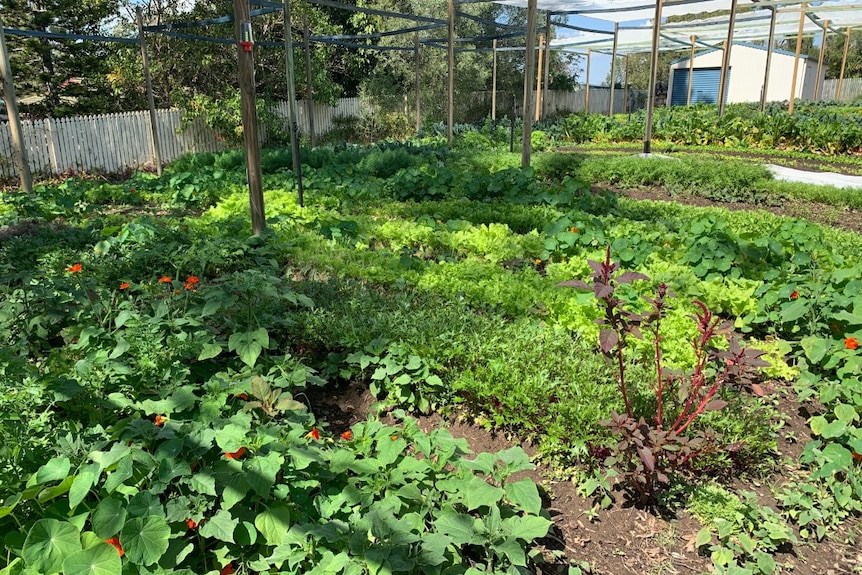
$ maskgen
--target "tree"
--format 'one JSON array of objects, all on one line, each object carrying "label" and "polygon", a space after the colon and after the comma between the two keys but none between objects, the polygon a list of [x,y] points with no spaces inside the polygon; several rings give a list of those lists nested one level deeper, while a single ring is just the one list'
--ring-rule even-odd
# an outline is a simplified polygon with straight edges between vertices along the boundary
[{"label": "tree", "polygon": [[[108,78],[107,59],[114,47],[104,43],[68,38],[55,39],[9,36],[10,59],[15,78],[16,93],[21,101],[21,112],[38,117],[50,115],[81,114],[116,109]],[[74,35],[98,35],[103,33],[106,22],[117,14],[118,0],[5,0],[1,6],[6,27]]]}]

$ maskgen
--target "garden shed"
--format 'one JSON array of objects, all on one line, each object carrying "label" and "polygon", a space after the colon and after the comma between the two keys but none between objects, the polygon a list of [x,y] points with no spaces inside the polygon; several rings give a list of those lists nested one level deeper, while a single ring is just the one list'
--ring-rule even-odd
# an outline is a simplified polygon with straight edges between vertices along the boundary
[{"label": "garden shed", "polygon": [[[719,47],[697,53],[693,59],[685,58],[672,61],[669,80],[669,105],[688,105],[689,75],[691,73],[691,103],[717,103],[719,90],[722,51]],[[726,102],[760,102],[767,63],[767,46],[734,41],[726,82]],[[794,53],[773,49],[766,101],[786,101],[790,95],[794,64]],[[817,86],[817,62],[803,55],[800,59],[796,91],[796,98],[814,99]]]}]

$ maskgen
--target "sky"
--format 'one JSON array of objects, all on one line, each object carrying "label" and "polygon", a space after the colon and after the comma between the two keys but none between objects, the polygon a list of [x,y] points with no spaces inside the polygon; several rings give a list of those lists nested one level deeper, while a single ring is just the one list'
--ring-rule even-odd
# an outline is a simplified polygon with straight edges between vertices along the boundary
[{"label": "sky", "polygon": [[[589,81],[591,85],[596,86],[603,84],[609,73],[612,59],[610,55],[592,53],[590,60],[590,76]],[[572,25],[597,30],[613,32],[615,23],[585,16],[569,15],[567,22]],[[578,82],[584,84],[586,77],[586,58],[582,56],[579,67]],[[557,28],[558,38],[572,37],[578,35],[577,31],[565,28]],[[647,22],[645,19],[631,22],[621,22],[620,25],[641,25]]]}]

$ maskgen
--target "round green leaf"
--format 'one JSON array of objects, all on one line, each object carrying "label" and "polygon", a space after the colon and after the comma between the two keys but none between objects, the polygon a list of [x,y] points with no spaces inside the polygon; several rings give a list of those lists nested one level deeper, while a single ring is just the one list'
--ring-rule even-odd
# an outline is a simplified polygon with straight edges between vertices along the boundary
[{"label": "round green leaf", "polygon": [[146,566],[156,563],[168,548],[171,530],[164,518],[156,516],[139,517],[127,521],[122,530],[120,537],[121,544],[129,560],[136,564]]},{"label": "round green leaf", "polygon": [[26,564],[30,568],[43,573],[56,573],[62,569],[63,561],[71,555],[81,550],[81,544],[79,531],[72,523],[49,519],[41,519],[35,523],[28,534],[22,550],[22,555]]},{"label": "round green leaf", "polygon": [[96,508],[92,516],[92,524],[93,530],[100,539],[105,540],[117,534],[123,526],[126,520],[127,512],[119,500],[111,498],[107,498],[102,500]]},{"label": "round green leaf", "polygon": [[259,514],[255,519],[254,524],[257,529],[264,537],[268,545],[279,545],[283,536],[290,527],[290,514],[289,510],[286,506],[276,505]]},{"label": "round green leaf", "polygon": [[103,543],[75,553],[66,558],[63,563],[63,575],[120,575],[122,571],[122,566],[119,554],[113,546]]}]

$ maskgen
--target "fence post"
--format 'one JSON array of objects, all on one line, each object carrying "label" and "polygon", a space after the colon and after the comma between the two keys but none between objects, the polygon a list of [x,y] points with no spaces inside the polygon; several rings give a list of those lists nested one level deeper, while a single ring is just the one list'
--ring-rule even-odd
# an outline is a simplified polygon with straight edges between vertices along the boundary
[{"label": "fence post", "polygon": [[13,145],[17,162],[18,173],[23,191],[29,194],[33,192],[33,184],[21,122],[18,110],[11,68],[8,58],[8,53],[4,36],[2,18],[0,18],[0,75],[3,81],[3,87],[6,97],[6,105]]},{"label": "fence post", "polygon": [[140,6],[136,10],[136,17],[138,29],[138,38],[140,46],[142,58],[150,117],[150,129],[151,145],[158,176],[162,175],[162,162],[157,129],[157,122],[148,55],[146,48],[143,26],[142,12]]}]

